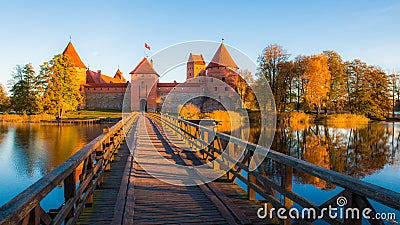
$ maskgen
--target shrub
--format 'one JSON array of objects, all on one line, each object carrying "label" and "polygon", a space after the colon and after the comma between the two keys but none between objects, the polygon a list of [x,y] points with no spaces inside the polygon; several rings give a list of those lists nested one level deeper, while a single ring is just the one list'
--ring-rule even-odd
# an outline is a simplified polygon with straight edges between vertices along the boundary
[{"label": "shrub", "polygon": [[200,117],[200,108],[191,103],[187,103],[189,104],[186,104],[182,107],[180,107],[179,112],[179,116],[183,116],[185,120],[186,119],[199,119]]},{"label": "shrub", "polygon": [[348,123],[352,124],[359,123],[367,123],[371,120],[369,119],[363,115],[350,114],[348,113],[346,114],[336,114],[332,115],[327,118],[327,122],[332,124],[333,123]]}]

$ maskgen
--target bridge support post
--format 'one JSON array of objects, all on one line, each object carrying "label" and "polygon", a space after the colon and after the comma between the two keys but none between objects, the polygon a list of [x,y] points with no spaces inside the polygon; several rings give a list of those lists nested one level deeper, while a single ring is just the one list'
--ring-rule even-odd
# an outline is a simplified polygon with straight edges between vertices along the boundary
[{"label": "bridge support post", "polygon": [[[292,191],[292,182],[293,172],[293,168],[285,165],[283,165],[283,178],[281,182],[281,185],[285,190]],[[293,204],[293,201],[288,198],[289,197],[284,196],[284,206],[288,209],[292,208]],[[289,225],[291,224],[291,220],[288,218],[289,219],[285,219],[283,222],[284,225]]]},{"label": "bridge support post", "polygon": [[[76,170],[74,170],[64,181],[64,194],[65,202],[68,202],[69,200],[74,198],[76,194]],[[75,215],[75,206],[73,206],[67,214],[65,218],[65,222],[67,225],[68,220],[74,217]]]},{"label": "bridge support post", "polygon": [[[253,190],[250,186],[249,184],[247,187],[248,199],[251,200],[256,200],[256,194],[255,190]],[[249,172],[248,173],[248,179],[249,183],[254,184],[256,184],[257,180],[257,178]]]},{"label": "bridge support post", "polygon": [[[103,144],[103,153],[104,159],[106,163],[104,171],[110,171],[111,167],[110,163],[112,158],[110,137],[107,137]],[[107,133],[111,130],[108,128],[103,128],[103,133]]]},{"label": "bridge support post", "polygon": [[[235,151],[237,147],[235,143],[229,142],[227,152],[227,156],[230,158],[235,159],[234,154],[235,156]],[[226,161],[228,167],[227,174],[227,178],[229,181],[233,181],[232,180],[234,176],[234,174],[230,172],[229,173],[231,166],[232,168],[232,164],[228,159],[227,162]],[[234,169],[233,167],[232,169]]]},{"label": "bridge support post", "polygon": [[215,155],[217,154],[215,151],[216,148],[218,148],[218,140],[215,136],[214,139],[212,143],[212,147],[213,163],[213,168],[216,170],[220,170],[220,165],[215,159],[219,156]]}]

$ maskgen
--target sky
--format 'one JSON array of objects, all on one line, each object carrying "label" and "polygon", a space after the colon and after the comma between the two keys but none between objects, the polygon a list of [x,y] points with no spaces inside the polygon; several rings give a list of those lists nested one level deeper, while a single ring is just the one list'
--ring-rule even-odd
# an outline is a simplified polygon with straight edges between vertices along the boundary
[{"label": "sky", "polygon": [[[325,50],[335,50],[346,60],[360,59],[372,65],[378,65],[387,72],[400,72],[400,2],[387,0],[373,1],[357,0],[295,1],[139,1],[72,0],[66,1],[43,0],[38,1],[0,1],[0,81],[6,88],[12,72],[17,64],[23,65],[31,62],[37,71],[42,63],[50,60],[53,56],[62,52],[71,38],[74,45],[84,63],[92,70],[102,70],[103,74],[114,75],[119,66],[125,77],[129,79],[129,72],[138,64],[145,54],[144,42],[151,46],[150,56],[160,50],[178,43],[196,40],[220,41],[224,37],[224,43],[241,51],[255,61],[265,47],[271,44],[278,43],[294,57],[300,54],[305,55],[318,54]],[[186,75],[179,72],[169,77],[166,81],[176,80],[183,81]]]}]

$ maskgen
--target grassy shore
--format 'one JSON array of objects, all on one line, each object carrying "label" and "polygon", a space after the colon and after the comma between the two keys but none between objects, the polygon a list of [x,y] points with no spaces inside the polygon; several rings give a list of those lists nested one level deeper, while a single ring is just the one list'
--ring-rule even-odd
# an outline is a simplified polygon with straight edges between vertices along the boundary
[{"label": "grassy shore", "polygon": [[117,110],[81,110],[77,111],[73,111],[65,113],[62,119],[95,119],[103,117],[105,118],[112,119],[117,119],[122,117],[122,112]]},{"label": "grassy shore", "polygon": [[282,112],[277,115],[278,123],[283,124],[287,126],[297,126],[301,124],[327,124],[331,126],[342,126],[344,125],[348,126],[352,126],[356,124],[366,124],[371,120],[365,116],[347,113],[343,114],[334,114],[328,115],[320,114],[318,117],[314,114],[309,114],[302,112]]},{"label": "grassy shore", "polygon": [[[95,119],[100,118],[113,119],[117,119],[121,118],[121,111],[113,110],[81,110],[77,111],[74,111],[68,112],[63,115],[62,119]],[[3,114],[1,115],[0,116],[0,121],[7,122],[39,122],[43,120],[55,120],[56,116],[48,114],[29,115],[11,114]]]}]

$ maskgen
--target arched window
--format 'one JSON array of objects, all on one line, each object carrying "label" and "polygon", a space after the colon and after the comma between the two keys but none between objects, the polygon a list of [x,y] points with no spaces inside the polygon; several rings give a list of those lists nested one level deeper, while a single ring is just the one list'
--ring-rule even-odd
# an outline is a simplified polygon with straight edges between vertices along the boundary
[{"label": "arched window", "polygon": [[141,83],[141,87],[144,88],[145,86],[145,84],[143,80]]}]

